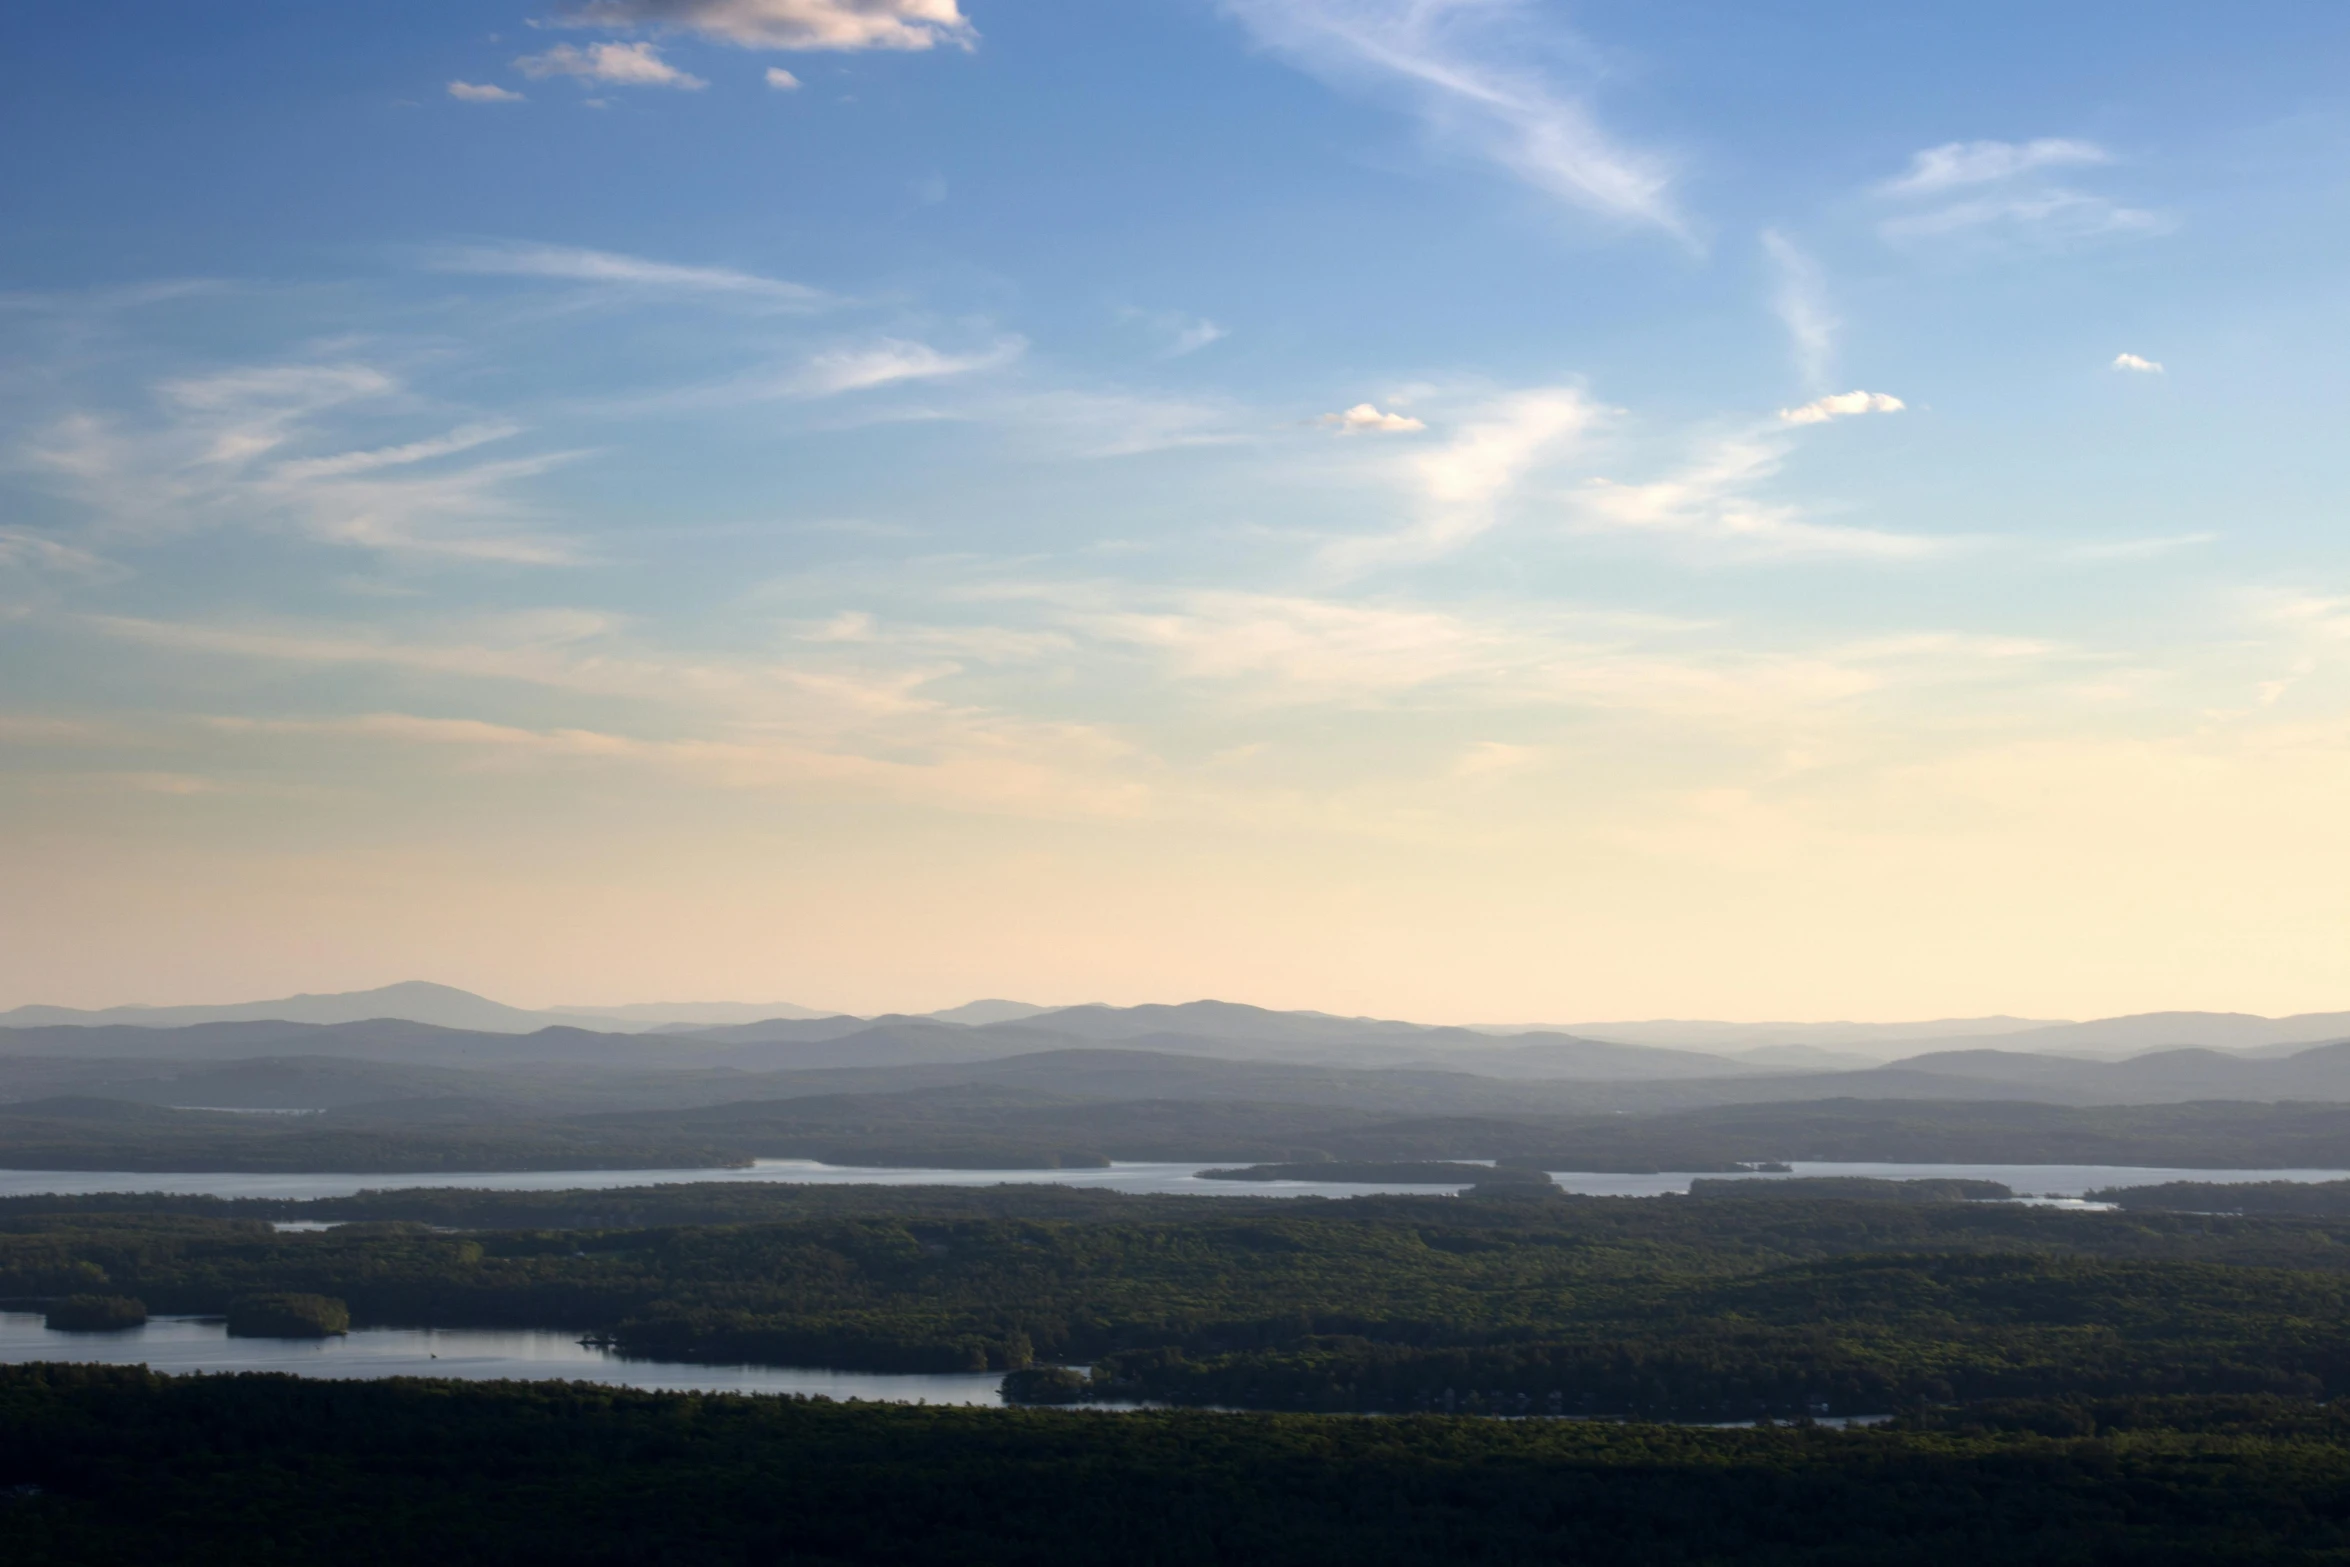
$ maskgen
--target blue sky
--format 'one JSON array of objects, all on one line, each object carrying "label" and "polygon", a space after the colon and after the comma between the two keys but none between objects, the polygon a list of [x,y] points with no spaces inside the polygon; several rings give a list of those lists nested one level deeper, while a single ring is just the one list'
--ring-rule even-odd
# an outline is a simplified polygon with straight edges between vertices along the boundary
[{"label": "blue sky", "polygon": [[553,0],[541,8],[88,5],[35,19],[4,66],[0,252],[0,850],[10,881],[0,1001],[196,1000],[429,976],[536,1003],[734,995],[872,1010],[968,999],[1233,999],[1460,1019],[2338,1008],[2350,923],[2350,554],[2344,529],[2350,17],[2321,6],[1547,4],[1515,0],[1137,0],[1120,6],[932,0]]}]

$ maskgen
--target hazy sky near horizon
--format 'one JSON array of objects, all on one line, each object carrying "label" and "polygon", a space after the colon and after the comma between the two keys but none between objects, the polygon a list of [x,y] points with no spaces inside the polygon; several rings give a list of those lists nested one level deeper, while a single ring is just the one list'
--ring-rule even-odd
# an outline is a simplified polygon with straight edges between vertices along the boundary
[{"label": "hazy sky near horizon", "polygon": [[1385,0],[618,0],[204,7],[98,0],[21,19],[0,79],[0,1004],[219,1000],[428,977],[528,1004],[740,997],[876,1012],[967,999],[1233,1000],[1444,1020],[2328,1010],[2350,992],[2350,9],[2300,4]]}]

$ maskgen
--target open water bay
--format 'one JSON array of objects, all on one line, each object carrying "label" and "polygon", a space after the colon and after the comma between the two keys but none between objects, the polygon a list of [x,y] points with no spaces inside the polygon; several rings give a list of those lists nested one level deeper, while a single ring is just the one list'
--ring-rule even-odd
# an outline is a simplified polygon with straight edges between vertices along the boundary
[{"label": "open water bay", "polygon": [[314,1378],[351,1379],[414,1376],[476,1380],[575,1380],[647,1390],[792,1394],[906,1403],[998,1405],[1002,1373],[898,1374],[632,1360],[579,1342],[576,1335],[554,1331],[367,1328],[324,1340],[231,1338],[218,1318],[156,1317],[139,1329],[97,1333],[52,1331],[38,1314],[0,1311],[0,1363],[55,1362],[145,1365],[160,1373],[281,1372]]}]

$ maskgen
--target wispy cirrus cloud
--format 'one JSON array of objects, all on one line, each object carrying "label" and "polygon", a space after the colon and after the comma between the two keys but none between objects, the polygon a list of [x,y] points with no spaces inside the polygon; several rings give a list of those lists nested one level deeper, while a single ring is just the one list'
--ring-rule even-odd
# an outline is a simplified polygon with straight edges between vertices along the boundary
[{"label": "wispy cirrus cloud", "polygon": [[969,410],[968,417],[997,424],[1017,434],[1029,449],[1049,456],[1088,460],[1111,459],[1164,451],[1237,445],[1260,431],[1245,408],[1213,398],[1170,396],[1124,388],[1099,386],[1012,390],[988,399]]},{"label": "wispy cirrus cloud", "polygon": [[526,101],[525,95],[493,84],[482,84],[453,79],[446,86],[448,96],[462,102],[485,103],[512,103]]},{"label": "wispy cirrus cloud", "polygon": [[1573,492],[1568,502],[1577,526],[1587,530],[1647,534],[1704,545],[1711,551],[1767,559],[1830,557],[1887,561],[1919,559],[1947,549],[1945,542],[1927,536],[1815,522],[1799,504],[1768,499],[1763,487],[1781,471],[1790,448],[1776,432],[1739,432],[1709,440],[1690,463],[1661,479],[1625,483],[1600,477]]},{"label": "wispy cirrus cloud", "polygon": [[[850,789],[967,813],[1066,816],[1135,815],[1151,805],[1145,752],[1110,728],[948,700],[928,689],[972,659],[1051,652],[1066,640],[980,628],[846,626],[847,635],[804,641],[805,657],[715,656],[649,643],[624,621],[598,611],[570,610],[396,629],[307,624],[188,622],[116,616],[85,619],[88,629],[121,641],[189,656],[315,667],[374,666],[421,676],[444,711],[213,718],[210,729],[244,739],[375,740],[468,756],[470,765],[543,764],[659,766],[688,782],[710,787],[790,791]],[[559,690],[578,700],[609,699],[613,710],[591,723],[535,728],[470,715],[466,710],[501,684]]]},{"label": "wispy cirrus cloud", "polygon": [[926,51],[944,44],[969,48],[978,36],[955,0],[582,0],[559,9],[554,20],[559,25],[627,30],[648,29],[682,32],[737,47],[789,51]]},{"label": "wispy cirrus cloud", "polygon": [[1816,261],[1783,234],[1767,229],[1761,236],[1763,247],[1777,275],[1772,305],[1787,332],[1796,367],[1806,386],[1815,389],[1826,383],[1833,369],[1837,334],[1840,326],[1829,301],[1824,277]]},{"label": "wispy cirrus cloud", "polygon": [[1535,62],[1573,42],[1554,28],[1541,28],[1533,8],[1519,0],[1223,0],[1257,40],[1328,80],[1405,100],[1434,138],[1495,164],[1544,194],[1605,219],[1663,230],[1687,242],[1690,233],[1672,198],[1670,173],[1661,158],[1622,145],[1602,129],[1581,95],[1560,85]]},{"label": "wispy cirrus cloud", "polygon": [[1229,333],[1225,327],[1207,318],[1191,316],[1179,311],[1128,308],[1120,312],[1123,318],[1141,324],[1161,340],[1160,357],[1169,359],[1184,357],[1225,338]]},{"label": "wispy cirrus cloud", "polygon": [[280,464],[275,471],[279,478],[296,481],[339,478],[386,468],[399,467],[461,453],[520,433],[521,426],[501,421],[482,421],[461,426],[439,436],[391,447],[341,453],[330,456],[290,461]]},{"label": "wispy cirrus cloud", "polygon": [[1954,189],[2003,182],[2043,168],[2104,165],[2114,160],[2106,149],[2085,141],[2057,138],[2045,138],[2021,143],[1986,140],[1947,143],[1914,153],[1910,167],[1902,174],[1877,186],[1878,194],[1895,197],[1938,196]]},{"label": "wispy cirrus cloud", "polygon": [[1913,209],[1881,221],[1878,232],[1887,240],[1899,243],[1970,237],[1995,241],[2003,236],[2046,244],[2062,244],[2115,235],[2164,233],[2176,225],[2169,216],[2056,182],[2046,171],[2106,165],[2116,161],[2108,150],[2086,141],[2048,138],[2018,143],[1991,141],[1953,142],[1919,151],[1903,174],[1874,187],[1879,198],[1907,204]]},{"label": "wispy cirrus cloud", "polygon": [[1694,457],[1662,478],[1628,482],[1603,477],[1592,479],[1568,496],[1575,526],[1586,531],[1644,533],[1700,545],[1711,553],[1759,559],[1822,557],[1888,561],[1918,559],[1947,551],[1951,541],[1924,535],[1816,521],[1803,504],[1771,498],[1767,485],[1780,474],[1801,430],[1853,416],[1901,412],[1907,405],[1892,395],[1856,390],[1780,411],[1771,425],[1736,427],[1700,438]]},{"label": "wispy cirrus cloud", "polygon": [[1594,436],[1622,425],[1622,411],[1603,406],[1580,387],[1533,387],[1488,397],[1436,422],[1446,437],[1437,447],[1367,459],[1383,488],[1415,494],[1416,520],[1399,528],[1337,540],[1319,550],[1320,563],[1345,577],[1376,569],[1434,561],[1470,547],[1505,525],[1577,534],[1646,534],[1720,558],[1840,557],[1887,560],[1923,557],[1946,548],[1947,542],[1919,535],[1820,522],[1802,504],[1767,497],[1802,429],[1843,418],[1903,410],[1900,398],[1868,391],[1834,394],[1781,412],[1766,425],[1748,421],[1697,436],[1694,454],[1660,478],[1626,479],[1595,473]]},{"label": "wispy cirrus cloud", "polygon": [[44,534],[21,528],[0,528],[0,570],[36,570],[90,576],[109,574],[113,569],[102,557]]},{"label": "wispy cirrus cloud", "polygon": [[1419,519],[1400,530],[1339,540],[1322,550],[1323,564],[1344,573],[1431,560],[1456,551],[1500,524],[1506,502],[1526,477],[1574,449],[1608,412],[1579,387],[1534,387],[1491,398],[1453,422],[1451,436],[1441,447],[1409,458],[1404,468],[1420,489]]},{"label": "wispy cirrus cloud", "polygon": [[905,382],[931,381],[960,376],[1009,364],[1025,351],[1025,340],[1009,337],[972,352],[952,353],[915,340],[884,338],[872,342],[838,347],[812,355],[799,370],[779,382],[777,389],[795,395],[820,397],[867,390]]},{"label": "wispy cirrus cloud", "polygon": [[2054,244],[2117,235],[2153,235],[2167,232],[2176,225],[2169,217],[2151,210],[2127,207],[2102,196],[2067,190],[2059,190],[1983,197],[1880,223],[1880,232],[1891,241],[1916,241],[1974,233],[2009,232]]},{"label": "wispy cirrus cloud", "polygon": [[[127,575],[122,568],[98,554],[31,528],[0,527],[0,622],[20,618],[56,600],[65,586],[101,582]],[[0,715],[0,739],[12,739],[4,714]]]},{"label": "wispy cirrus cloud", "polygon": [[1842,639],[1771,652],[1720,641],[1719,628],[1649,617],[1549,607],[1484,605],[1474,612],[1400,595],[1346,596],[1118,584],[1037,583],[998,591],[1031,598],[1078,639],[1078,655],[1094,664],[1120,650],[1148,659],[1166,681],[1241,712],[1302,706],[1423,711],[1599,710],[1712,728],[1752,728],[1829,715],[1856,702],[1905,689],[2029,680],[2049,666],[2080,663],[2080,650],[2045,640],[1934,630],[1889,637]]},{"label": "wispy cirrus cloud", "polygon": [[158,382],[145,414],[75,412],[57,420],[20,450],[21,465],[78,504],[99,536],[138,537],[223,527],[277,527],[324,541],[396,553],[539,564],[571,560],[578,553],[512,494],[512,485],[562,464],[571,454],[545,453],[499,461],[448,461],[520,432],[507,421],[474,421],[440,433],[387,446],[344,447],[335,440],[343,419],[413,419],[412,396],[396,377],[371,364],[278,364],[239,367]]},{"label": "wispy cirrus cloud", "polygon": [[835,302],[826,292],[800,283],[730,268],[675,263],[622,253],[571,247],[524,244],[454,246],[429,253],[426,262],[433,270],[457,274],[542,278],[648,292],[747,300],[772,306],[804,310],[814,309]]},{"label": "wispy cirrus cloud", "polygon": [[2211,532],[2195,532],[2183,534],[2080,544],[2063,551],[2064,558],[2084,561],[2149,559],[2217,541],[2221,535]]}]

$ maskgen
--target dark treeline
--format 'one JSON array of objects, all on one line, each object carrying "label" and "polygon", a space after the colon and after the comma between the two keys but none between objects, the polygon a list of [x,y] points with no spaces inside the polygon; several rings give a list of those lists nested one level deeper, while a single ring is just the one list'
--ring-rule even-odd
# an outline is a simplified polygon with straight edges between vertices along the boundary
[{"label": "dark treeline", "polygon": [[[621,1188],[538,1191],[419,1187],[364,1190],[351,1196],[312,1199],[226,1198],[136,1192],[0,1198],[0,1230],[20,1219],[107,1215],[177,1216],[302,1222],[409,1221],[449,1229],[614,1229],[855,1217],[1097,1219],[1195,1215],[1200,1199],[1146,1196],[1052,1184],[1006,1184],[982,1186],[894,1186],[750,1181],[708,1181]],[[1245,1197],[1217,1199],[1256,1206]]]},{"label": "dark treeline", "polygon": [[2350,1167],[2350,1105],[2224,1102],[2087,1108],[2034,1103],[1865,1100],[1743,1105],[1655,1114],[1456,1114],[1403,1116],[1328,1101],[1069,1097],[1030,1087],[962,1085],[613,1113],[559,1114],[546,1105],[450,1094],[335,1107],[315,1115],[241,1115],[82,1096],[0,1104],[0,1159],[8,1168],[377,1172],[730,1166],[758,1158],[805,1158],[846,1165],[985,1169],[1095,1167],[1113,1159],[1238,1165],[1434,1163],[1491,1159],[1518,1170],[1723,1172],[1784,1161],[2089,1162],[2199,1168]]},{"label": "dark treeline", "polygon": [[[837,1194],[790,1194],[803,1216],[742,1223],[442,1231],[388,1217],[320,1233],[277,1233],[258,1219],[101,1209],[93,1200],[28,1201],[0,1212],[0,1295],[26,1304],[79,1294],[132,1297],[158,1313],[213,1313],[260,1293],[304,1293],[347,1301],[356,1325],[543,1326],[606,1336],[625,1352],[652,1357],[887,1370],[1019,1369],[1035,1362],[1091,1363],[1092,1381],[1039,1394],[1280,1408],[1626,1414],[1692,1419],[1863,1413],[1984,1398],[2240,1393],[2323,1398],[2350,1391],[2350,1224],[2322,1220],[2074,1213],[1987,1203],[1772,1199],[1384,1198],[1235,1203],[1028,1190],[913,1193],[867,1188],[864,1210]],[[381,1194],[442,1200],[537,1201],[490,1194]],[[630,1194],[559,1194],[590,1206]]]},{"label": "dark treeline", "polygon": [[723,1140],[534,1120],[499,1107],[452,1099],[413,1106],[309,1115],[249,1115],[77,1097],[0,1105],[0,1168],[73,1170],[308,1172],[423,1172],[617,1168],[708,1168],[748,1162],[751,1156]]},{"label": "dark treeline", "polygon": [[967,1410],[627,1392],[562,1384],[339,1383],[256,1376],[166,1379],[135,1370],[24,1366],[0,1370],[0,1521],[12,1564],[476,1564],[887,1564],[891,1567],[1416,1567],[1429,1562],[1878,1567],[1891,1561],[2302,1567],[2350,1562],[2350,1429],[2333,1409],[2260,1399],[2013,1404],[1874,1430],[1713,1430],[1572,1422]]},{"label": "dark treeline", "polygon": [[2126,1209],[2224,1213],[2350,1217],[2350,1181],[2308,1182],[2277,1181],[2236,1183],[2172,1182],[2139,1187],[2103,1189],[2089,1194],[2094,1200],[2114,1203]]}]

